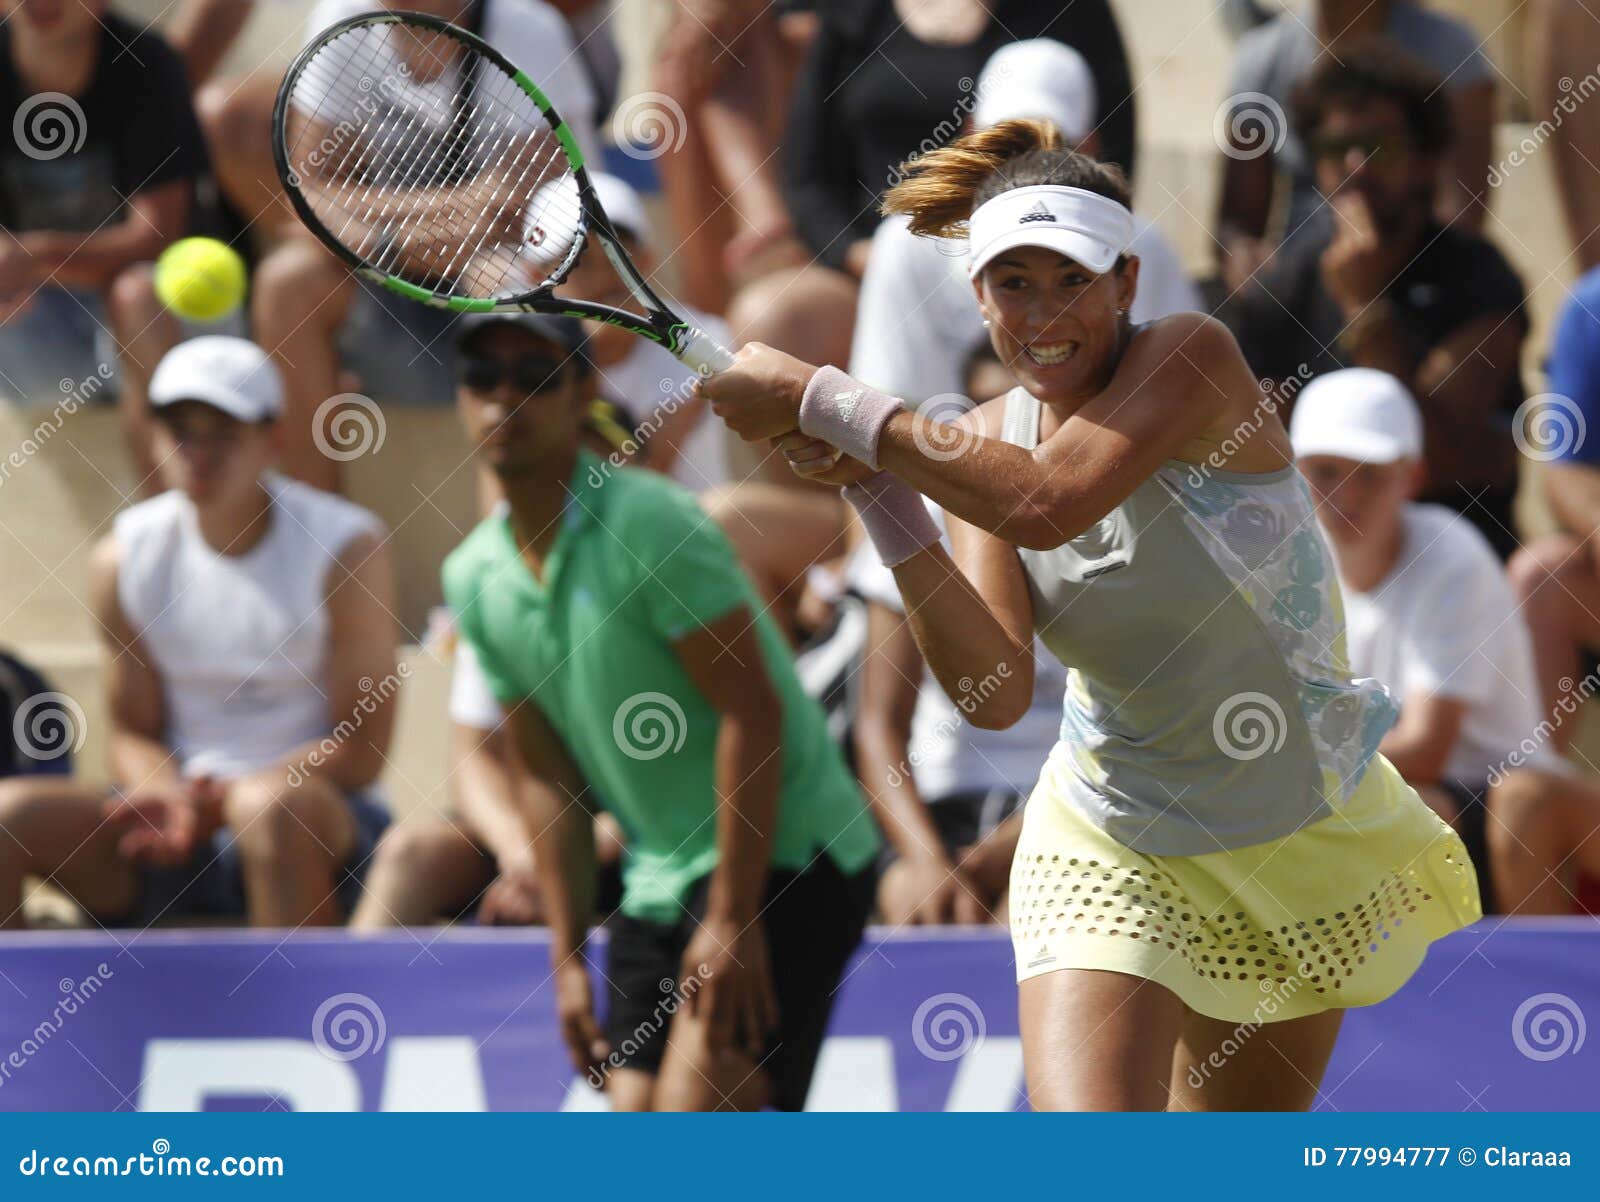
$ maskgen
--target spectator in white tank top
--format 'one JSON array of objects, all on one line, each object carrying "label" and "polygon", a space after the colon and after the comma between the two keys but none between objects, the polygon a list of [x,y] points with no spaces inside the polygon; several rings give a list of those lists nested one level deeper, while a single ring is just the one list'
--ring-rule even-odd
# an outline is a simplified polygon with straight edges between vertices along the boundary
[{"label": "spectator in white tank top", "polygon": [[[1560,836],[1568,809],[1600,809],[1600,791],[1569,773],[1540,727],[1540,695],[1529,634],[1498,556],[1472,523],[1451,509],[1412,500],[1423,481],[1423,425],[1419,409],[1402,382],[1386,373],[1355,367],[1315,378],[1298,396],[1290,430],[1297,461],[1317,500],[1318,517],[1338,563],[1352,672],[1382,680],[1400,706],[1400,719],[1378,748],[1441,816],[1456,826],[1474,859],[1488,912],[1494,903],[1511,913],[1575,911],[1575,865],[1564,865],[1575,845]],[[1600,840],[1594,840],[1585,857],[1600,868]]]},{"label": "spectator in white tank top", "polygon": [[391,571],[378,518],[353,504],[281,477],[268,468],[276,453],[283,389],[276,369],[260,348],[239,338],[205,337],[181,344],[162,359],[152,380],[157,456],[168,491],[123,511],[92,559],[90,601],[105,642],[112,790],[65,778],[18,780],[0,786],[0,917],[20,926],[23,877],[49,877],[100,923],[147,923],[189,915],[247,917],[253,926],[339,923],[349,911],[363,866],[388,818],[374,788],[388,745],[401,673],[396,664]]}]

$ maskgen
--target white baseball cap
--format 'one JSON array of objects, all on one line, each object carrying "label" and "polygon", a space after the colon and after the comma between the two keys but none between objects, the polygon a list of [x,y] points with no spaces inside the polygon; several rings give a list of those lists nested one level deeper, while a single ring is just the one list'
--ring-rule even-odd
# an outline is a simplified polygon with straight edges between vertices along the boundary
[{"label": "white baseball cap", "polygon": [[209,404],[239,421],[253,423],[278,418],[283,408],[283,383],[278,369],[261,347],[243,338],[209,334],[186,341],[172,348],[158,363],[149,386],[150,405],[157,408],[183,401],[197,401]]},{"label": "white baseball cap", "polygon": [[990,56],[977,81],[973,121],[981,129],[1004,120],[1026,118],[1044,119],[1055,125],[1069,142],[1079,143],[1096,127],[1097,91],[1088,63],[1079,52],[1054,39],[1040,38],[1009,43]]},{"label": "white baseball cap", "polygon": [[633,187],[619,177],[604,173],[591,173],[590,181],[600,205],[617,231],[632,237],[643,246],[651,242],[651,228],[641,197]]},{"label": "white baseball cap", "polygon": [[1316,377],[1302,390],[1296,400],[1290,424],[1290,440],[1297,459],[1324,454],[1366,463],[1389,463],[1423,456],[1423,421],[1415,400],[1401,381],[1384,371],[1359,367],[1334,371]]}]

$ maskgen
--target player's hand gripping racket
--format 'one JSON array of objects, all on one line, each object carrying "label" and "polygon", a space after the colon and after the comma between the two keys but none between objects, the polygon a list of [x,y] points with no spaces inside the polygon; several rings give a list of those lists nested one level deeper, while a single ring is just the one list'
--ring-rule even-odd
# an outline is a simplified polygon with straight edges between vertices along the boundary
[{"label": "player's hand gripping racket", "polygon": [[[589,181],[577,141],[536,84],[480,38],[441,19],[413,12],[366,13],[331,25],[299,53],[287,72],[275,102],[273,144],[278,173],[299,216],[316,236],[361,275],[416,301],[460,312],[536,311],[605,321],[657,342],[702,374],[723,370],[733,362],[730,351],[677,315],[656,295],[626,254]],[[577,261],[591,232],[644,312],[636,313],[553,293]]]}]

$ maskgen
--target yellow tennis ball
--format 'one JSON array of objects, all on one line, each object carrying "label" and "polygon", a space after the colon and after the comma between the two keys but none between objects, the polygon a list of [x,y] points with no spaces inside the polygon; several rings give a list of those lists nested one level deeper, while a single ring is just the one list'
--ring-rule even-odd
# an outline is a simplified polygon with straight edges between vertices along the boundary
[{"label": "yellow tennis ball", "polygon": [[246,267],[240,255],[224,243],[207,237],[189,237],[171,244],[160,254],[155,267],[154,285],[158,297],[167,308],[180,316],[197,321],[215,321],[233,312],[243,302],[247,285]]}]

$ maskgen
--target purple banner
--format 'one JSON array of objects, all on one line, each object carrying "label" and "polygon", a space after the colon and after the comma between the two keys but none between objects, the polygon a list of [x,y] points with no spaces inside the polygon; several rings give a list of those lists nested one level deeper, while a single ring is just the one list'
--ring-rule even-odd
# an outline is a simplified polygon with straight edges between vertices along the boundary
[{"label": "purple banner", "polygon": [[[365,939],[342,933],[171,932],[7,935],[0,943],[0,1110],[528,1110],[604,1108],[604,1099],[575,1076],[556,1037],[545,943],[540,932],[416,930]],[[1340,1110],[1595,1109],[1600,1103],[1600,1054],[1587,1043],[1587,1018],[1600,1012],[1600,928],[1592,920],[1486,923],[1441,942],[1406,990],[1381,1006],[1350,1012],[1324,1083],[1324,1107]],[[949,932],[869,936],[840,995],[811,1095],[810,1109],[895,1110],[1007,1110],[1021,1105],[1022,1072],[1010,943],[1001,932]],[[670,1021],[674,998],[663,994],[663,1022]],[[1237,1046],[1253,1036],[1247,1025],[1233,1034]]]}]

